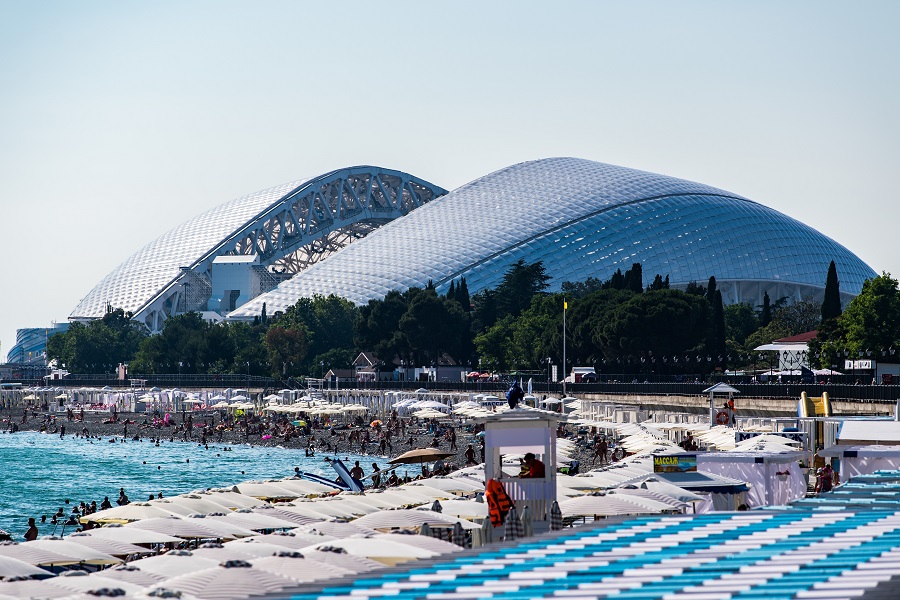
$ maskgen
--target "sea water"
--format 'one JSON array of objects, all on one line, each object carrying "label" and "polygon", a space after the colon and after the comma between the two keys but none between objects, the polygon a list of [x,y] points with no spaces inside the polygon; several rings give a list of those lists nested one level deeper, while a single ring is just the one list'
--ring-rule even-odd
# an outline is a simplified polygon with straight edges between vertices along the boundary
[{"label": "sea water", "polygon": [[[313,457],[306,457],[304,450],[209,442],[208,449],[195,443],[162,441],[158,447],[150,440],[121,442],[121,437],[98,440],[29,432],[0,435],[0,468],[3,472],[0,490],[0,527],[19,540],[26,529],[28,517],[37,517],[40,535],[53,534],[50,518],[61,506],[67,515],[82,501],[100,503],[106,495],[114,505],[121,487],[132,502],[142,502],[159,493],[170,496],[206,488],[228,487],[244,481],[287,477],[294,475],[294,467],[333,479],[337,476],[326,461],[326,457],[349,459],[348,469],[357,459],[368,475],[374,462],[384,469],[386,458],[348,454],[337,455],[320,452]],[[40,524],[40,515],[47,515],[47,524]]]}]

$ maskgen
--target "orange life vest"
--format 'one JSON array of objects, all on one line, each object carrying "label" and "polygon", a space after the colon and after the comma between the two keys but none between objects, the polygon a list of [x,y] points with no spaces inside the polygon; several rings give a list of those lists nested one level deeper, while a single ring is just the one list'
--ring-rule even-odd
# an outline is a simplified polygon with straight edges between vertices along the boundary
[{"label": "orange life vest", "polygon": [[507,514],[514,505],[513,501],[508,495],[500,482],[490,478],[486,484],[485,499],[489,508],[489,515],[492,525],[495,527],[502,525]]}]

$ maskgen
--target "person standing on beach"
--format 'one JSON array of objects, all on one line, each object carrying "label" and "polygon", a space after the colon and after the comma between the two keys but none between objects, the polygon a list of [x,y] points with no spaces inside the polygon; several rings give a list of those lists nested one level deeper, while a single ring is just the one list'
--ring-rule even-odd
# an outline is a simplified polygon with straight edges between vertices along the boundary
[{"label": "person standing on beach", "polygon": [[29,527],[24,536],[25,541],[33,541],[37,539],[38,535],[38,530],[36,526],[35,518],[31,517],[28,522]]}]

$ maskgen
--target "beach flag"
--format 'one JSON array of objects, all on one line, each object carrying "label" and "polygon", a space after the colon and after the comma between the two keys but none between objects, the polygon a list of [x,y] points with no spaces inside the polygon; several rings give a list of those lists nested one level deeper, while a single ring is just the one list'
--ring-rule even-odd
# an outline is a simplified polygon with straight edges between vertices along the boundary
[{"label": "beach flag", "polygon": [[527,391],[528,395],[531,395],[532,394],[532,390],[533,378],[529,378],[529,380],[527,386]]}]

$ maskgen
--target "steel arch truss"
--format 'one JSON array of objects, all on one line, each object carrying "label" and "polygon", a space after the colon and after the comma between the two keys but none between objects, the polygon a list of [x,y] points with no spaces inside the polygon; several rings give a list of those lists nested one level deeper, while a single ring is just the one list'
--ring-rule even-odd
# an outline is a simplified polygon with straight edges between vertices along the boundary
[{"label": "steel arch truss", "polygon": [[354,167],[329,173],[307,181],[274,203],[224,240],[206,255],[189,267],[183,268],[181,274],[137,312],[135,318],[145,323],[152,333],[161,331],[165,318],[193,310],[203,312],[210,297],[212,264],[216,256],[257,255],[261,266],[257,268],[258,284],[254,296],[273,289],[279,282],[289,278],[390,221],[401,216],[446,193],[444,189],[404,173],[375,167]]}]

